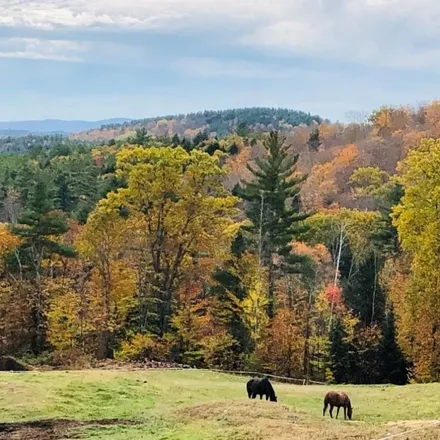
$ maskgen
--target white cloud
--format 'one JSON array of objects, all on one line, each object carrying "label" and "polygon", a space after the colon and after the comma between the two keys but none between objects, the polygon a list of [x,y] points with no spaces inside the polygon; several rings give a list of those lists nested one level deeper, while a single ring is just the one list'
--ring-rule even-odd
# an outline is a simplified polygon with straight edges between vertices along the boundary
[{"label": "white cloud", "polygon": [[243,44],[282,54],[302,54],[327,59],[347,60],[388,67],[409,68],[440,68],[440,60],[436,55],[440,28],[437,24],[440,17],[440,3],[433,0],[348,0],[320,1],[310,1],[307,7],[299,8],[293,16],[286,15],[283,20],[273,20],[244,34],[240,40]]},{"label": "white cloud", "polygon": [[290,72],[285,69],[277,68],[277,66],[270,66],[258,63],[237,60],[214,58],[188,57],[184,58],[180,58],[171,64],[177,70],[182,71],[193,76],[205,78],[227,77],[240,78],[288,78]]},{"label": "white cloud", "polygon": [[64,40],[45,40],[33,38],[10,38],[8,39],[0,39],[0,58],[15,58],[41,60],[67,61],[72,62],[79,62],[83,61],[81,54],[87,49],[87,44]]},{"label": "white cloud", "polygon": [[223,31],[226,39],[233,28],[234,37],[239,34],[238,43],[258,49],[285,55],[300,54],[322,58],[358,61],[363,63],[402,68],[440,68],[440,59],[436,56],[439,34],[440,2],[434,0],[116,0],[0,0],[0,26],[49,30],[58,28],[63,29],[103,28],[110,29],[136,29],[173,33],[199,31]]},{"label": "white cloud", "polygon": [[170,66],[177,71],[195,77],[212,79],[213,78],[223,78],[228,77],[232,78],[293,80],[300,81],[306,80],[321,81],[330,81],[338,78],[334,75],[327,71],[317,71],[310,69],[299,68],[272,62],[268,63],[244,61],[238,59],[226,58],[204,57],[182,57],[172,62]]},{"label": "white cloud", "polygon": [[39,1],[17,0],[3,0],[0,6],[0,25],[11,26],[22,26],[49,29],[62,26],[73,27],[98,27],[111,26],[127,28],[133,27],[137,28],[156,29],[163,28],[172,23],[176,28],[183,28],[192,23],[199,22],[199,26],[204,23],[199,20],[204,17],[207,25],[218,17],[232,19],[249,19],[255,13],[266,9],[266,2],[259,0],[241,0],[236,3],[232,0],[107,0],[43,0]]}]

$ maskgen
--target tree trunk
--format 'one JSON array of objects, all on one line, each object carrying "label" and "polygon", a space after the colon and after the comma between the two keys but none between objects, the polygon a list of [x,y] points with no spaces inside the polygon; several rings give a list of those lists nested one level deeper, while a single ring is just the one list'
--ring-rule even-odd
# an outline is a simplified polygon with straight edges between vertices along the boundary
[{"label": "tree trunk", "polygon": [[377,255],[375,250],[374,252],[374,284],[372,301],[372,305],[371,318],[370,325],[374,325],[375,315],[376,298],[377,286]]},{"label": "tree trunk", "polygon": [[[272,261],[271,261],[270,261],[268,269],[268,302],[267,313],[269,318],[273,320],[275,313],[274,311],[275,307],[274,302],[276,301],[274,300],[275,294],[275,280],[274,267]],[[272,260],[272,256],[271,259]]]},{"label": "tree trunk", "polygon": [[104,328],[101,334],[101,339],[100,356],[104,359],[111,358],[113,354],[111,346],[111,334],[109,330],[110,326],[111,310],[111,300],[112,280],[111,275],[110,262],[106,261],[104,262],[102,276],[104,284],[104,311],[105,315],[103,324]]},{"label": "tree trunk", "polygon": [[42,291],[41,281],[38,272],[36,278],[36,283],[34,284],[35,290],[35,298],[33,302],[31,313],[31,317],[33,328],[31,339],[31,349],[34,355],[37,356],[41,354],[45,348],[46,336],[45,303],[44,294]]},{"label": "tree trunk", "polygon": [[310,323],[309,325],[310,317],[310,306],[306,317],[305,339],[304,348],[304,360],[303,369],[307,384],[309,384],[310,378],[310,347],[309,343],[310,335]]},{"label": "tree trunk", "polygon": [[[334,288],[336,288],[339,274],[339,270],[342,252],[343,244],[344,246],[345,225],[341,225],[339,241],[339,245],[337,258],[335,267],[334,284]],[[332,295],[331,306],[330,316],[329,323],[329,332],[331,329],[333,321],[334,301],[334,295]]]},{"label": "tree trunk", "polygon": [[114,353],[113,354],[112,343],[112,334],[107,330],[105,330],[101,332],[100,338],[100,342],[97,355],[98,359],[113,359]]}]

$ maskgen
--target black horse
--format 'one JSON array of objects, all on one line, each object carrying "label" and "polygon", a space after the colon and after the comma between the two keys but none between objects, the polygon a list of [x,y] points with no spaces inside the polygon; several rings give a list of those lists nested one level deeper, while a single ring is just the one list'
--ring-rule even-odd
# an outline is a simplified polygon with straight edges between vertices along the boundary
[{"label": "black horse", "polygon": [[271,384],[268,378],[259,379],[261,378],[255,378],[248,381],[246,386],[247,388],[248,397],[254,399],[259,395],[261,400],[264,394],[266,396],[266,400],[269,400],[273,402],[277,402],[277,397]]}]

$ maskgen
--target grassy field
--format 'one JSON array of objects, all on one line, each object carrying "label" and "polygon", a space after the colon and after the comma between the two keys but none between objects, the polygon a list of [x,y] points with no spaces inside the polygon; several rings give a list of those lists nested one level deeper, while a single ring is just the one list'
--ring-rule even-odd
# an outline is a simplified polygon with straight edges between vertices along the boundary
[{"label": "grassy field", "polygon": [[326,439],[377,439],[417,428],[421,428],[396,439],[440,439],[440,427],[431,425],[433,421],[440,419],[440,384],[412,385],[404,387],[380,386],[357,386],[338,387],[348,393],[354,406],[352,422],[344,421],[342,412],[339,420],[322,417],[322,402],[325,392],[331,388],[320,386],[301,386],[273,383],[278,397],[278,403],[247,399],[245,388],[247,378],[197,371],[102,371],[94,370],[77,372],[46,372],[0,373],[0,439],[42,439],[49,440],[75,438],[116,440],[139,439],[170,440],[174,439],[189,440]]}]

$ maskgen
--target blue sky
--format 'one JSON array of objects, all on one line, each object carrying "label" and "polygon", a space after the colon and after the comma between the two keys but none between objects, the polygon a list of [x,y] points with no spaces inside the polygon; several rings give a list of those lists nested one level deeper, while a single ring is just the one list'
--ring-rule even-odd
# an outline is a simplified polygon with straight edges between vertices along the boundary
[{"label": "blue sky", "polygon": [[253,106],[278,106],[309,111],[332,119],[346,120],[348,112],[367,112],[382,104],[416,104],[440,97],[440,2],[434,0],[102,0],[0,0],[0,120],[16,120],[53,118],[94,120],[115,117],[145,117],[201,110]]}]

